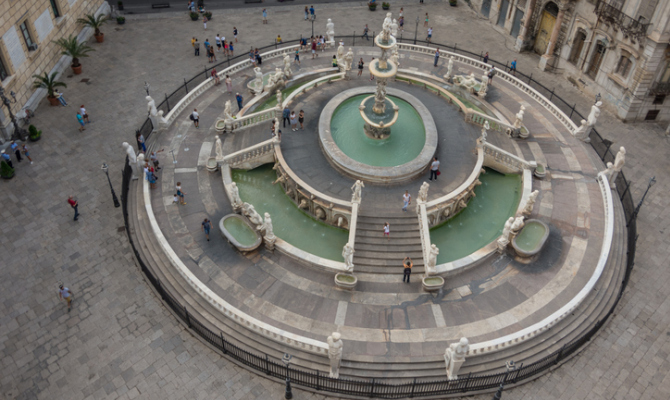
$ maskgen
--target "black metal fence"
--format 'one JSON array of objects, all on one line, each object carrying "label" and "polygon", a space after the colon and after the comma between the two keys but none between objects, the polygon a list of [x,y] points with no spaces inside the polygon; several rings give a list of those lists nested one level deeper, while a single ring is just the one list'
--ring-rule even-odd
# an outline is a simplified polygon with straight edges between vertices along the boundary
[{"label": "black metal fence", "polygon": [[[126,159],[121,194],[125,225],[130,244],[143,273],[172,311],[195,333],[226,356],[236,361],[270,377],[282,380],[289,378],[293,383],[310,389],[352,396],[390,399],[449,395],[497,388],[502,384],[513,384],[533,377],[557,365],[575,353],[597,333],[614,311],[627,286],[634,264],[637,237],[635,207],[630,190],[630,183],[621,172],[617,178],[616,185],[619,199],[622,203],[625,216],[628,241],[626,269],[621,288],[613,305],[602,320],[597,321],[587,333],[540,360],[527,365],[522,365],[514,371],[487,375],[467,375],[454,380],[402,379],[333,379],[321,371],[284,365],[282,361],[261,353],[255,353],[241,348],[227,341],[221,332],[214,332],[194,317],[164,287],[143,261],[132,238],[128,221],[128,195],[132,172]],[[529,76],[517,71],[516,75],[549,98],[563,111],[576,121],[584,119],[583,115],[554,92]],[[189,91],[189,87],[194,87],[208,78],[208,68],[184,83],[161,103],[158,108],[167,112]],[[591,133],[591,145],[604,163],[614,161],[615,156],[610,149],[612,142],[605,139],[594,129]],[[432,42],[431,46],[438,46],[443,49],[477,58],[482,55],[452,46]],[[151,122],[147,119],[139,130],[148,139],[151,132]],[[240,61],[249,56],[245,54],[220,62],[217,66]],[[360,35],[341,38],[346,42],[369,44],[361,41]],[[490,58],[488,62],[508,71],[509,67]],[[274,44],[258,50],[265,50],[278,47]],[[299,43],[297,39],[283,44]],[[417,43],[428,44],[418,40],[410,40]]]}]

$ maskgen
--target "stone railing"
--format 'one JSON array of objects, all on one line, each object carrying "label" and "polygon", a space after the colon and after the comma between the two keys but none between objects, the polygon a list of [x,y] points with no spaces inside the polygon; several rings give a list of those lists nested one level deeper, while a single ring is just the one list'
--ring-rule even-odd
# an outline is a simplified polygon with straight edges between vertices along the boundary
[{"label": "stone railing", "polygon": [[274,153],[275,145],[279,143],[279,139],[273,138],[227,155],[222,159],[216,162],[220,164],[226,164],[235,169],[245,169],[247,170],[255,168],[261,165],[274,162]]},{"label": "stone railing", "polygon": [[[282,105],[282,109],[293,101],[294,98],[300,95],[306,91],[311,88],[317,88],[319,84],[324,83],[330,82],[337,79],[343,79],[346,73],[342,72],[324,76],[306,83],[291,93],[283,100]],[[332,70],[336,70],[338,68],[332,68]]]},{"label": "stone railing", "polygon": [[233,131],[259,125],[271,120],[275,118],[281,118],[281,112],[278,113],[276,108],[272,108],[257,112],[246,115],[240,116],[233,119],[232,126]]},{"label": "stone railing", "polygon": [[425,264],[429,258],[431,245],[430,232],[430,224],[428,218],[426,207],[426,202],[419,200],[417,202],[417,214],[418,218],[422,252],[423,259]]},{"label": "stone railing", "polygon": [[469,109],[465,116],[465,121],[481,127],[488,121],[490,129],[491,130],[503,133],[507,133],[507,132],[515,129],[514,126],[505,122],[474,110]]},{"label": "stone railing", "polygon": [[533,169],[537,167],[537,163],[534,161],[527,161],[510,153],[487,142],[482,143],[484,154],[484,165],[497,170],[502,173],[519,173],[526,169]]},{"label": "stone railing", "polygon": [[597,265],[590,279],[575,297],[558,310],[541,321],[529,327],[511,334],[492,340],[471,345],[468,355],[473,356],[499,351],[518,344],[530,339],[545,331],[549,330],[559,322],[572,313],[582,302],[594,288],[601,276],[608,260],[611,248],[614,231],[614,218],[613,199],[607,177],[603,171],[599,173],[597,178],[603,199],[605,215],[605,233],[601,250]]}]

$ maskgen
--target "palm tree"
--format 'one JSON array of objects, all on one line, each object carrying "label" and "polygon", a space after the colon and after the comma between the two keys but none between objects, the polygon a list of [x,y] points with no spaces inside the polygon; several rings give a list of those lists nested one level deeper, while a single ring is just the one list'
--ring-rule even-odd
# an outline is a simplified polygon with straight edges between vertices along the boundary
[{"label": "palm tree", "polygon": [[85,16],[85,18],[80,18],[76,21],[79,23],[92,28],[95,30],[94,34],[96,37],[101,35],[100,28],[104,23],[108,21],[108,17],[102,14],[95,16],[90,14]]},{"label": "palm tree", "polygon": [[72,57],[72,67],[76,68],[80,67],[79,58],[84,57],[88,57],[88,53],[95,50],[84,43],[79,43],[76,38],[72,34],[67,38],[61,38],[53,42],[62,48],[61,54]]},{"label": "palm tree", "polygon": [[57,74],[58,73],[54,72],[49,76],[47,72],[44,72],[44,75],[32,75],[35,80],[33,83],[33,89],[39,89],[43,88],[47,90],[49,98],[55,98],[54,89],[57,87],[68,87],[65,83],[55,80]]}]

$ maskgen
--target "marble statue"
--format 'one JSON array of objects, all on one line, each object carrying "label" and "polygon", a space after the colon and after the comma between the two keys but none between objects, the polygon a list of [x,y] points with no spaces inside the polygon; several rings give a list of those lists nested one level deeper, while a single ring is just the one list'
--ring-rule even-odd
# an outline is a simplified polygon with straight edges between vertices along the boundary
[{"label": "marble statue", "polygon": [[352,203],[359,203],[360,205],[361,200],[362,188],[366,186],[364,184],[361,180],[357,180],[351,188],[353,192],[352,195]]},{"label": "marble statue", "polygon": [[474,73],[469,74],[471,75],[466,76],[462,75],[456,76],[453,78],[453,82],[458,85],[468,90],[470,93],[474,93],[474,88],[477,83]]},{"label": "marble statue", "polygon": [[522,125],[525,110],[525,106],[521,105],[520,110],[516,115],[515,117],[516,117],[514,124],[514,128],[516,129],[520,129]]},{"label": "marble statue", "polygon": [[242,206],[243,214],[247,216],[252,224],[258,227],[258,226],[263,224],[263,220],[262,218],[255,209],[253,205],[250,204],[245,202]]},{"label": "marble statue", "polygon": [[283,61],[284,68],[283,71],[285,77],[287,78],[291,78],[292,77],[291,62],[290,57],[288,54],[284,56]]},{"label": "marble statue", "polygon": [[458,372],[465,361],[465,357],[470,349],[468,338],[462,337],[458,343],[452,343],[445,351],[444,357],[446,366],[446,370],[448,379],[458,379]]},{"label": "marble statue", "polygon": [[592,107],[589,115],[587,119],[588,125],[590,127],[596,126],[595,125],[600,114],[600,107],[602,106],[602,102],[598,100]]},{"label": "marble statue", "polygon": [[352,68],[354,59],[354,55],[351,47],[348,51],[343,57],[345,66],[345,72],[349,72]]},{"label": "marble statue", "polygon": [[263,75],[262,71],[260,67],[255,67],[254,70],[255,77],[254,86],[254,94],[258,94],[262,93],[263,89]]},{"label": "marble statue", "polygon": [[146,99],[148,103],[147,106],[148,114],[154,128],[155,129],[159,128],[158,111],[155,102],[151,96],[146,96],[145,100]]},{"label": "marble statue", "polygon": [[390,38],[391,32],[392,17],[392,13],[388,12],[384,20],[382,28],[381,36],[381,40],[384,42],[388,42]]},{"label": "marble statue", "polygon": [[518,234],[518,233],[523,227],[525,225],[524,220],[524,216],[520,216],[515,218],[511,228],[511,232],[514,234]]},{"label": "marble statue", "polygon": [[353,263],[353,259],[354,249],[351,244],[352,243],[347,243],[343,248],[342,255],[344,260],[346,273],[347,272],[349,273],[353,272],[354,267]]},{"label": "marble statue", "polygon": [[625,163],[625,157],[626,151],[624,147],[622,146],[616,156],[613,165],[612,173],[610,174],[609,179],[610,187],[615,188],[616,177],[617,178]]},{"label": "marble statue", "polygon": [[281,68],[276,68],[274,74],[270,75],[270,78],[266,87],[267,92],[268,91],[277,90],[285,85],[284,74]]},{"label": "marble statue", "polygon": [[330,18],[327,20],[326,29],[326,33],[328,44],[333,45],[335,44],[334,24]]},{"label": "marble statue", "polygon": [[453,71],[453,56],[450,56],[449,59],[447,67],[447,72],[444,76],[444,79],[448,81],[451,80]]},{"label": "marble statue", "polygon": [[481,136],[482,142],[485,142],[487,138],[488,133],[487,133],[490,128],[490,126],[488,120],[486,120],[483,125],[482,127]]},{"label": "marble statue", "polygon": [[393,19],[393,20],[390,27],[391,35],[395,37],[396,37],[398,33],[399,25],[396,19]]},{"label": "marble statue", "polygon": [[590,129],[592,129],[588,126],[588,122],[582,118],[581,123],[581,124],[572,134],[574,137],[587,143],[590,142],[590,136],[589,138]]},{"label": "marble statue", "polygon": [[123,142],[122,145],[125,151],[128,158],[130,167],[131,167],[132,173],[131,179],[133,180],[137,180],[138,179],[137,172],[137,158],[135,153],[133,149],[127,142]]},{"label": "marble statue", "polygon": [[529,196],[529,197],[526,202],[521,213],[522,215],[529,216],[532,212],[535,203],[538,196],[539,192],[538,190],[534,190]]},{"label": "marble statue", "polygon": [[328,347],[328,354],[330,362],[330,372],[329,377],[337,379],[339,376],[339,372],[340,362],[342,357],[343,347],[343,342],[341,339],[341,334],[337,332],[333,332],[327,339]]},{"label": "marble statue", "polygon": [[501,235],[497,242],[497,248],[499,253],[504,253],[509,243],[509,240],[513,223],[514,223],[514,217],[509,217],[505,224]]},{"label": "marble statue", "polygon": [[241,199],[239,194],[239,190],[236,183],[234,182],[232,183],[231,183],[229,192],[230,192],[232,203],[233,208],[235,212],[239,211],[242,207],[243,203]]},{"label": "marble statue", "polygon": [[[144,153],[142,153],[140,152],[137,156],[136,166],[137,166],[138,171],[142,171],[140,172],[145,175],[144,171],[145,165],[147,162],[145,159]],[[146,180],[146,176],[144,176],[145,178]]]},{"label": "marble statue", "polygon": [[398,45],[396,42],[390,50],[391,54],[389,58],[389,60],[399,68],[400,67],[399,60],[399,56]]},{"label": "marble statue", "polygon": [[477,93],[478,97],[485,98],[487,93],[488,87],[488,77],[485,73],[482,77],[479,90]]},{"label": "marble statue", "polygon": [[215,141],[215,157],[217,161],[219,161],[223,159],[222,141],[218,135]]},{"label": "marble statue", "polygon": [[340,72],[345,71],[344,60],[345,51],[344,47],[341,43],[337,48],[336,57],[338,65],[338,68]]},{"label": "marble statue", "polygon": [[282,98],[282,94],[281,90],[276,90],[276,94],[277,106],[281,111],[282,107],[282,103],[283,105]]},{"label": "marble statue", "polygon": [[262,231],[264,234],[264,239],[269,241],[273,241],[277,239],[273,232],[273,227],[271,218],[270,214],[267,212],[265,213],[264,214],[264,220],[262,224],[257,227],[257,230]]},{"label": "marble statue", "polygon": [[162,130],[166,129],[169,124],[168,120],[163,116],[164,114],[163,110],[159,110],[158,113],[157,117],[158,123],[158,130]]},{"label": "marble statue", "polygon": [[429,250],[428,260],[426,260],[425,269],[425,273],[426,277],[436,274],[437,257],[439,253],[439,250],[435,244],[431,244],[430,251]]},{"label": "marble statue", "polygon": [[430,184],[424,181],[419,190],[418,195],[418,201],[425,202],[427,201],[428,192]]}]

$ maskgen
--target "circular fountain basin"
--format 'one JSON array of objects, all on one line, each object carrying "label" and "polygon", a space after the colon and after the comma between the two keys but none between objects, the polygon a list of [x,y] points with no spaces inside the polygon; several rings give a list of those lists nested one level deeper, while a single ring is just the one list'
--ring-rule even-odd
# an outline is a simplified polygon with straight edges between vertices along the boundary
[{"label": "circular fountain basin", "polygon": [[512,241],[512,245],[514,249],[519,256],[527,258],[535,256],[540,252],[548,237],[550,231],[548,226],[542,221],[533,219],[526,221],[524,226],[517,236],[514,237]]},{"label": "circular fountain basin", "polygon": [[262,238],[257,231],[254,230],[246,218],[237,214],[228,214],[221,219],[219,223],[219,229],[226,239],[242,252],[247,252],[252,251],[258,248],[262,242]]},{"label": "circular fountain basin", "polygon": [[437,148],[437,129],[428,109],[415,97],[400,90],[390,88],[386,91],[400,109],[398,119],[391,127],[391,133],[387,139],[373,139],[367,136],[364,131],[365,122],[360,114],[359,106],[362,100],[375,92],[374,86],[347,90],[339,94],[326,104],[320,118],[319,125],[320,144],[328,160],[338,170],[348,176],[370,182],[387,184],[407,181],[425,172],[428,167]]},{"label": "circular fountain basin", "polygon": [[392,62],[387,62],[386,68],[381,68],[379,59],[373,59],[369,65],[369,69],[374,76],[378,78],[393,78],[397,73],[398,69],[397,65]]}]

